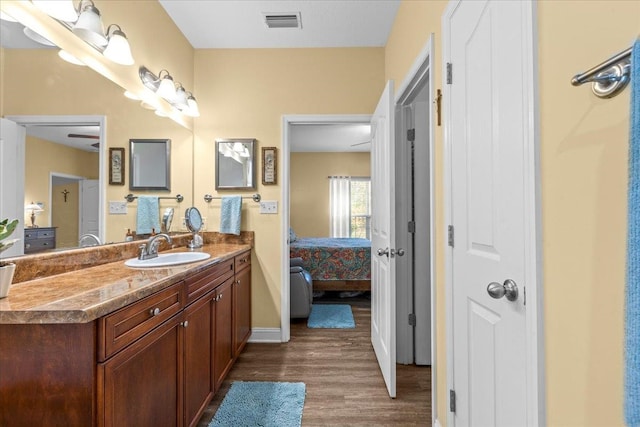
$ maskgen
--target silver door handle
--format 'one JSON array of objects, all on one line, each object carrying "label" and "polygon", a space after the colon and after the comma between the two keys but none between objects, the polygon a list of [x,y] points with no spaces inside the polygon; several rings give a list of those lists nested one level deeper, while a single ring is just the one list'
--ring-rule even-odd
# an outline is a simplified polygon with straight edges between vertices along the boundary
[{"label": "silver door handle", "polygon": [[390,253],[389,248],[385,248],[384,250],[380,248],[377,251],[378,256],[381,256],[386,255],[388,258]]},{"label": "silver door handle", "polygon": [[487,291],[490,296],[495,299],[499,299],[506,295],[507,300],[512,301],[516,301],[518,297],[518,288],[515,282],[510,279],[506,279],[503,284],[495,282],[491,282],[487,287]]},{"label": "silver door handle", "polygon": [[397,256],[401,256],[400,257],[405,255],[405,253],[404,249],[400,248],[396,250],[392,249],[391,250],[391,257]]}]

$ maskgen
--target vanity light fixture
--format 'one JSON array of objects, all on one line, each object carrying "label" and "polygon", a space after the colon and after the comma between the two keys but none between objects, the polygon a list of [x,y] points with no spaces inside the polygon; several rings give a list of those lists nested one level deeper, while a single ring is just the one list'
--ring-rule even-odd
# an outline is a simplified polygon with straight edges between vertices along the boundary
[{"label": "vanity light fixture", "polygon": [[79,36],[83,40],[93,45],[103,47],[107,45],[108,41],[105,35],[101,18],[100,12],[95,6],[92,0],[82,0],[81,5],[81,12],[77,21],[72,28],[72,32]]},{"label": "vanity light fixture", "polygon": [[178,110],[183,111],[189,108],[187,101],[187,96],[186,91],[182,85],[181,83],[178,83],[179,86],[176,90],[176,95],[174,101],[174,105]]},{"label": "vanity light fixture", "polygon": [[124,96],[130,99],[138,101],[141,100],[141,97],[134,93],[127,90],[124,92]]},{"label": "vanity light fixture", "polygon": [[132,65],[135,63],[131,53],[131,49],[126,36],[119,25],[115,24],[110,24],[107,29],[107,34],[108,44],[103,53],[104,56],[116,63],[123,65]]},{"label": "vanity light fixture", "polygon": [[74,5],[72,0],[32,0],[32,3],[41,10],[50,16],[58,20],[66,22],[76,22],[78,19],[78,13]]},{"label": "vanity light fixture", "polygon": [[[156,91],[157,95],[172,103],[175,101],[176,95],[176,90],[173,78],[166,69],[160,71],[158,78],[161,80]],[[163,78],[163,71],[165,74]]]},{"label": "vanity light fixture", "polygon": [[198,105],[195,98],[191,93],[192,92],[188,92],[187,103],[188,107],[186,111],[184,111],[185,114],[191,117],[199,117],[200,115]]},{"label": "vanity light fixture", "polygon": [[86,64],[81,61],[74,56],[70,54],[70,53],[66,51],[61,49],[58,53],[58,56],[62,59],[68,62],[73,64],[82,66],[86,66]]},{"label": "vanity light fixture", "polygon": [[47,46],[56,46],[56,45],[30,28],[28,27],[24,27],[23,29],[23,33],[29,38],[34,41],[40,44]]}]

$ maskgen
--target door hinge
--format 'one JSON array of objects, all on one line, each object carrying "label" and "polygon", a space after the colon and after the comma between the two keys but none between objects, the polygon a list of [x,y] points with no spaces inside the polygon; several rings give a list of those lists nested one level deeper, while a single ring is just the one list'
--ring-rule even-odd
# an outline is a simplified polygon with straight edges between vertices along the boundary
[{"label": "door hinge", "polygon": [[446,83],[448,84],[452,84],[452,63],[447,63],[446,68]]},{"label": "door hinge", "polygon": [[454,247],[454,229],[453,225],[449,225],[448,228],[448,245],[452,247]]},{"label": "door hinge", "polygon": [[409,325],[414,326],[416,326],[416,315],[414,313],[410,313],[408,317],[408,321]]},{"label": "door hinge", "polygon": [[416,227],[415,221],[409,221],[408,224],[408,232],[411,233],[415,233],[415,225]]},{"label": "door hinge", "polygon": [[449,394],[450,404],[450,412],[455,413],[456,413],[456,395],[454,390],[450,390],[450,396]]},{"label": "door hinge", "polygon": [[407,132],[407,138],[408,142],[414,142],[415,140],[415,129],[408,129]]}]

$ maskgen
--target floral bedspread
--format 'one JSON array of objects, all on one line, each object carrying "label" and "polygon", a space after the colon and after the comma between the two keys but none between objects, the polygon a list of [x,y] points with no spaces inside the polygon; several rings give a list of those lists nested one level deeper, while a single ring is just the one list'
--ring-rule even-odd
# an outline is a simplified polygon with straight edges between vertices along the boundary
[{"label": "floral bedspread", "polygon": [[290,257],[301,257],[305,268],[311,275],[314,280],[371,280],[370,240],[359,238],[298,238],[290,244]]}]

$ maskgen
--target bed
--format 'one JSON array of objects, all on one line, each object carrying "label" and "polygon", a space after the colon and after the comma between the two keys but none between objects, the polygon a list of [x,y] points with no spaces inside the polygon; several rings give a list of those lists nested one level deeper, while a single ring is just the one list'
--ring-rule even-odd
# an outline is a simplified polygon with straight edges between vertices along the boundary
[{"label": "bed", "polygon": [[294,235],[290,239],[290,258],[302,257],[305,270],[309,271],[312,277],[314,290],[353,291],[367,291],[371,289],[370,281],[371,277],[371,243],[369,239],[355,238],[320,238],[298,237]]}]

